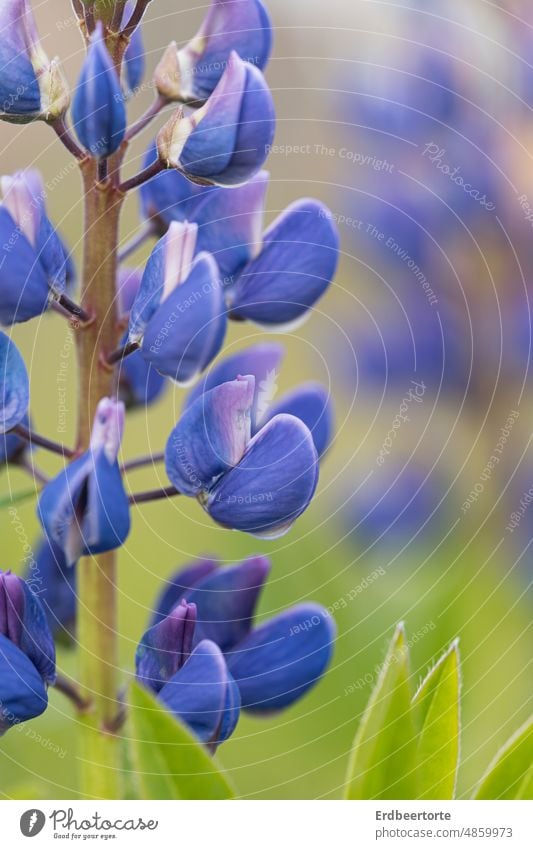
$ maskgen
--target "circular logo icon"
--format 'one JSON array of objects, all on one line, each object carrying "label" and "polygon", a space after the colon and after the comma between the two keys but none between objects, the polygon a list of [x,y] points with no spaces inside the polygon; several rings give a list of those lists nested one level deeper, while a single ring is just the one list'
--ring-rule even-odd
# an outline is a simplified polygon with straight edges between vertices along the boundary
[{"label": "circular logo icon", "polygon": [[20,829],[23,835],[27,837],[33,837],[40,833],[44,826],[46,821],[45,813],[37,809],[30,809],[22,814],[20,821]]}]

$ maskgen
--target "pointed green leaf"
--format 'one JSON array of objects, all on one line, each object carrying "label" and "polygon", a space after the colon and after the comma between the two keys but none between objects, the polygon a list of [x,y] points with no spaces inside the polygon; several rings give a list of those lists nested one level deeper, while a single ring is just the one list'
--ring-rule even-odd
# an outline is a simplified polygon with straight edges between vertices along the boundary
[{"label": "pointed green leaf", "polygon": [[416,762],[417,799],[452,799],[454,794],[459,755],[460,718],[459,705],[460,680],[458,647],[456,641],[430,671],[422,683],[413,700],[415,715],[419,723]]},{"label": "pointed green leaf", "polygon": [[533,763],[533,715],[526,722],[507,742],[498,753],[488,768],[476,790],[473,798],[490,800],[503,799],[532,799],[533,779],[531,768]]},{"label": "pointed green leaf", "polygon": [[408,651],[403,625],[399,625],[396,631],[376,684],[358,728],[352,750],[346,785],[346,796],[350,799],[415,799],[415,776],[414,769],[416,750],[415,731],[409,681]]},{"label": "pointed green leaf", "polygon": [[152,694],[135,682],[131,691],[131,717],[132,733],[130,741],[133,762],[137,771],[144,799],[174,799],[205,800],[234,798],[234,793],[227,778],[192,733],[169,712],[161,704]]}]

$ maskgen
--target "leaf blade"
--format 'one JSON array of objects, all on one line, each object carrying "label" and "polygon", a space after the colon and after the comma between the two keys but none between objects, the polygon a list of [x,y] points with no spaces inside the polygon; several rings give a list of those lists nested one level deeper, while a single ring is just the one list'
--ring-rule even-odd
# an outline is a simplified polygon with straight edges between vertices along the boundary
[{"label": "leaf blade", "polygon": [[130,742],[133,761],[137,769],[143,798],[154,799],[232,799],[235,794],[226,776],[209,756],[202,745],[185,726],[166,710],[152,694],[136,682],[131,687],[130,707],[133,734]]},{"label": "leaf blade", "polygon": [[403,625],[401,623],[397,628],[375,686],[356,733],[347,775],[346,788],[346,799],[413,799],[415,776],[413,771],[416,749],[416,742],[409,679],[409,656]]},{"label": "leaf blade", "polygon": [[460,740],[460,710],[459,706],[460,680],[458,644],[456,640],[431,669],[412,700],[420,725],[418,736],[416,762],[417,799],[454,799],[459,756]]},{"label": "leaf blade", "polygon": [[527,795],[531,796],[532,784],[531,769],[533,762],[533,716],[531,716],[511,737],[498,752],[480,781],[475,791],[473,798],[490,800],[527,798]]}]

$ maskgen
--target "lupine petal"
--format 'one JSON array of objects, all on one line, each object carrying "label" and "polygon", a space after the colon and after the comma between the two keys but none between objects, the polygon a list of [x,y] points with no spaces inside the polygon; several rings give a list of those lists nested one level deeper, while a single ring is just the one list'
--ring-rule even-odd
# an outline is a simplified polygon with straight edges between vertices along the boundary
[{"label": "lupine petal", "polygon": [[124,419],[123,405],[105,397],[99,403],[93,426],[90,450],[72,462],[44,487],[38,505],[38,515],[49,539],[60,546],[64,552],[68,564],[72,565],[84,554],[95,554],[110,550],[123,544],[129,532],[130,525],[129,506],[117,460]]},{"label": "lupine petal", "polygon": [[155,625],[168,615],[173,608],[183,599],[187,597],[193,587],[209,574],[217,569],[217,561],[205,558],[198,561],[190,566],[180,569],[167,580],[155,604],[153,614],[151,618],[151,625]]},{"label": "lupine petal", "polygon": [[203,370],[220,350],[224,339],[227,321],[223,296],[216,264],[210,254],[205,253],[198,255],[186,280],[175,288],[161,304],[146,326],[141,353],[159,372],[181,383],[186,383]]},{"label": "lupine petal", "polygon": [[167,443],[165,454],[166,470],[170,480],[182,494],[193,496],[209,489],[220,475],[237,464],[243,455],[250,438],[250,412],[253,396],[254,378],[246,377],[219,386],[201,396],[183,415],[172,432]]},{"label": "lupine petal", "polygon": [[0,572],[0,633],[9,639],[19,647],[22,635],[25,600],[24,587],[22,580],[10,571],[4,572]]},{"label": "lupine petal", "polygon": [[48,683],[53,683],[56,677],[55,666],[55,645],[48,624],[45,612],[37,595],[33,592],[25,581],[21,581],[24,593],[24,610],[20,643],[20,648],[32,662],[44,681]]},{"label": "lupine petal", "polygon": [[238,280],[229,293],[229,304],[234,315],[268,325],[279,325],[294,321],[307,312],[325,292],[333,277],[337,266],[339,239],[329,210],[317,201],[304,199],[294,203],[277,219],[264,235],[263,247],[259,255],[246,266]]},{"label": "lupine petal", "polygon": [[241,702],[240,691],[233,677],[228,670],[227,674],[228,680],[228,685],[226,691],[226,696],[221,723],[217,733],[217,744],[221,743],[228,739],[234,731],[237,725],[240,716]]},{"label": "lupine petal", "polygon": [[44,269],[38,261],[36,253],[24,235],[19,230],[5,207],[0,206],[0,242],[2,246],[0,253],[0,323],[7,325],[28,320],[43,313],[49,305],[50,290]]},{"label": "lupine petal", "polygon": [[[4,434],[0,432],[0,467],[4,464],[10,462],[16,464],[30,448],[29,442],[14,433],[10,433]],[[29,417],[25,414],[21,423],[29,428]]]},{"label": "lupine petal", "polygon": [[181,118],[179,113],[173,116],[158,134],[157,143],[160,158],[170,167],[180,168],[192,180],[204,181],[221,186],[231,186],[241,184],[252,178],[261,168],[266,159],[275,131],[275,115],[272,96],[260,71],[253,66],[242,61],[236,53],[232,52],[230,60],[213,93],[203,106],[191,116]]},{"label": "lupine petal", "polygon": [[172,222],[164,236],[158,241],[151,253],[145,268],[138,291],[131,307],[129,322],[129,338],[133,341],[141,341],[148,323],[160,306],[174,289],[188,277],[195,250],[197,229],[196,225],[185,222]]},{"label": "lupine petal", "polygon": [[157,693],[181,668],[191,654],[195,629],[196,615],[195,605],[182,601],[160,622],[147,630],[140,641],[136,654],[136,677],[148,688]]},{"label": "lupine petal", "polygon": [[270,562],[265,556],[252,557],[237,565],[216,570],[198,583],[186,596],[187,601],[195,604],[198,612],[196,640],[211,639],[225,652],[229,650],[249,633],[259,597],[270,569]]},{"label": "lupine petal", "polygon": [[38,503],[38,516],[47,536],[63,550],[68,566],[72,565],[86,552],[82,529],[82,524],[86,507],[88,478],[92,469],[92,462],[89,454],[85,454],[72,462],[44,487]]},{"label": "lupine petal", "polygon": [[197,111],[191,119],[182,119],[182,123],[189,120],[191,127],[190,133],[180,151],[172,151],[172,163],[179,163],[188,176],[200,177],[217,183],[215,177],[223,174],[229,166],[235,150],[238,145],[239,125],[242,101],[244,96],[246,83],[246,69],[244,63],[238,59],[229,63],[214,91],[204,107]]},{"label": "lupine petal", "polygon": [[27,16],[32,13],[28,8],[26,0],[4,0],[0,5],[0,114],[4,113],[11,116],[38,114],[41,110],[41,96],[36,73],[29,52],[27,25]]},{"label": "lupine petal", "polygon": [[331,658],[335,629],[331,616],[322,608],[313,604],[301,604],[288,610],[251,632],[227,658],[229,668],[239,687],[243,708],[252,712],[266,712],[278,710],[289,706],[320,680]]},{"label": "lupine petal", "polygon": [[121,546],[129,534],[130,526],[130,514],[128,500],[124,488],[121,474],[117,462],[110,463],[103,452],[94,459],[94,474],[88,478],[88,490],[87,511],[84,518],[83,531],[83,537],[87,553],[95,554],[107,551]]},{"label": "lupine petal", "polygon": [[36,668],[21,650],[5,637],[0,634],[0,734],[17,724],[38,716],[44,712],[49,702],[44,684]]},{"label": "lupine petal", "polygon": [[333,412],[330,392],[323,385],[313,382],[309,382],[298,387],[280,398],[268,411],[266,421],[281,413],[289,414],[301,419],[311,432],[319,458],[325,453],[331,441],[333,432]]},{"label": "lupine petal", "polygon": [[252,375],[255,379],[252,415],[252,434],[256,429],[256,421],[264,417],[277,387],[276,382],[280,364],[284,354],[284,348],[280,344],[267,342],[255,345],[226,357],[211,369],[195,386],[186,398],[184,409],[188,409],[202,394],[223,383],[235,380],[241,375]]},{"label": "lupine petal", "polygon": [[33,664],[46,684],[55,681],[55,648],[44,610],[37,596],[23,579],[9,572],[0,572],[0,633],[20,648]]},{"label": "lupine petal", "polygon": [[23,421],[26,417],[29,403],[29,381],[24,362],[15,345],[8,336],[0,331],[0,381],[1,385],[0,396],[0,434],[4,434]]},{"label": "lupine petal", "polygon": [[194,214],[194,221],[199,225],[197,249],[209,251],[214,257],[219,268],[222,282],[225,287],[232,284],[243,267],[258,254],[261,248],[264,200],[268,183],[268,172],[261,171],[246,184],[232,189],[217,187],[211,188],[207,197],[199,203]]},{"label": "lupine petal", "polygon": [[58,545],[50,541],[44,536],[40,542],[35,555],[35,560],[25,576],[25,580],[38,596],[47,617],[49,627],[55,638],[70,644],[74,637],[77,604],[76,581],[76,569],[69,568],[62,550]]},{"label": "lupine petal", "polygon": [[65,287],[67,272],[67,257],[63,243],[57,234],[46,213],[45,206],[46,191],[40,174],[35,168],[1,177],[3,204],[13,220],[35,251],[36,257],[42,267],[49,282],[57,292],[62,292]]},{"label": "lupine petal", "polygon": [[268,155],[274,139],[276,123],[276,118],[272,95],[260,70],[253,65],[246,63],[246,80],[245,89],[242,99],[239,120],[239,129],[234,152],[230,163],[225,172],[214,180],[218,185],[235,186],[247,181],[261,169]]},{"label": "lupine petal", "polygon": [[[152,178],[140,187],[139,192],[142,217],[154,220],[159,229],[159,234],[163,235],[171,221],[196,221],[196,209],[199,203],[203,201],[206,195],[217,190],[212,187],[205,187],[194,184],[176,170],[167,170]],[[157,145],[154,141],[149,147],[144,159],[143,166],[147,167],[158,159]]]},{"label": "lupine petal", "polygon": [[119,80],[113,63],[103,39],[102,23],[98,22],[92,37],[87,55],[83,65],[73,101],[72,116],[77,135],[83,145],[93,156],[102,157],[108,156],[117,150],[124,138],[126,126],[126,114]]},{"label": "lupine petal", "polygon": [[136,351],[123,359],[120,367],[119,380],[119,398],[124,402],[127,409],[132,409],[140,406],[145,407],[159,399],[169,384],[165,379],[153,366],[146,362],[140,351]]},{"label": "lupine petal", "polygon": [[118,271],[116,283],[116,291],[118,312],[121,317],[128,316],[139,290],[143,274],[143,269],[135,267],[121,266]]},{"label": "lupine petal", "polygon": [[278,415],[264,426],[251,441],[243,458],[235,468],[231,469],[212,487],[205,508],[214,520],[224,526],[251,533],[264,538],[275,538],[287,532],[297,517],[307,508],[314,494],[318,478],[318,458],[311,434],[306,426],[297,418],[287,415]]},{"label": "lupine petal", "polygon": [[202,742],[207,743],[216,740],[218,731],[222,724],[226,702],[226,693],[228,685],[228,671],[222,654],[217,646],[209,641],[203,641],[194,650],[184,665],[159,692],[159,698],[169,710],[185,722]]},{"label": "lupine petal", "polygon": [[177,52],[177,63],[182,98],[204,100],[213,92],[233,50],[237,52],[243,60],[253,63],[262,70],[269,59],[272,39],[271,24],[267,13],[260,0],[213,0],[206,16],[198,33],[186,46]]},{"label": "lupine petal", "polygon": [[[126,85],[129,94],[132,94],[141,84],[144,75],[145,67],[144,48],[141,25],[138,25],[130,37],[129,43],[124,55],[123,71]],[[127,0],[124,9],[122,24],[127,24],[135,8],[135,0]]]}]

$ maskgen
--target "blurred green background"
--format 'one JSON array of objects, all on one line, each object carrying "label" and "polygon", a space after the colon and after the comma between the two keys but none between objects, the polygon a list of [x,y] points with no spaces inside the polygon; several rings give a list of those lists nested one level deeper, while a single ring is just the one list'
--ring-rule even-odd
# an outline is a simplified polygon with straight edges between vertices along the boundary
[{"label": "blurred green background", "polygon": [[[261,619],[305,598],[333,607],[339,634],[332,667],[320,685],[298,704],[278,717],[260,720],[242,717],[235,735],[221,749],[218,756],[244,798],[339,798],[349,749],[372,686],[365,682],[382,659],[395,624],[403,618],[412,644],[413,686],[454,637],[459,636],[463,668],[462,712],[463,726],[459,795],[467,796],[495,752],[531,711],[531,605],[527,595],[531,569],[526,546],[504,531],[512,505],[501,502],[509,478],[491,480],[478,503],[464,516],[460,507],[481,474],[510,410],[518,403],[520,382],[494,381],[467,404],[431,395],[397,441],[406,457],[430,454],[454,481],[429,535],[413,533],[401,541],[393,529],[379,544],[368,546],[357,532],[348,535],[343,502],[367,477],[402,396],[378,387],[355,391],[345,381],[344,367],[350,368],[353,323],[374,320],[376,291],[374,270],[343,228],[343,257],[338,278],[307,324],[284,337],[288,353],[279,378],[279,393],[306,378],[330,384],[335,400],[338,435],[323,465],[318,494],[309,510],[285,538],[267,543],[215,527],[196,504],[180,498],[134,509],[133,530],[119,556],[120,648],[125,681],[132,669],[134,652],[163,577],[199,554],[213,553],[229,564],[258,551],[273,557],[272,577],[260,602]],[[387,46],[398,41],[398,4],[356,2],[290,3],[273,0],[269,4],[276,32],[275,51],[267,74],[278,109],[277,145],[311,145],[310,154],[275,154],[270,158],[271,185],[267,201],[268,221],[296,197],[314,194],[340,213],[349,197],[359,215],[369,177],[347,159],[316,153],[315,144],[339,150],[355,120],[339,111],[335,98],[344,85],[356,88],[360,67],[373,54],[388,58]],[[50,709],[39,719],[3,737],[0,749],[0,791],[5,797],[68,798],[76,797],[76,723],[63,697],[52,692]],[[13,330],[31,374],[33,420],[38,431],[72,445],[76,424],[76,361],[69,328],[60,318],[47,316]],[[79,178],[48,128],[2,126],[2,174],[27,165],[39,167],[50,184],[48,210],[79,259],[81,222]],[[480,73],[493,65],[514,92],[519,85],[506,43],[513,44],[507,12],[527,14],[526,2],[490,10],[485,3],[471,2],[466,19],[456,24],[463,37],[458,49]],[[129,415],[122,455],[128,457],[161,450],[179,413],[184,391],[172,388],[152,409]],[[34,4],[45,50],[62,56],[70,83],[74,83],[81,58],[81,45],[67,0]],[[150,70],[170,37],[183,42],[193,34],[204,9],[176,12],[170,0],[153,0],[143,27]],[[20,568],[25,539],[33,546],[39,535],[32,501],[0,510],[1,568]],[[500,147],[500,167],[530,183],[530,114],[513,114],[512,139]],[[531,416],[526,392],[509,451],[518,458],[531,443]],[[454,255],[462,286],[476,299],[481,278],[464,247]],[[163,467],[131,473],[128,483],[133,490],[166,485]],[[32,482],[18,469],[0,472],[1,496],[24,491]],[[235,350],[266,334],[246,325],[232,327],[226,350]],[[505,262],[495,245],[486,244],[483,255],[491,273],[505,283]],[[122,224],[125,242],[138,223],[135,199],[129,200]],[[151,135],[146,131],[131,152],[128,173],[134,173]],[[59,668],[75,678],[75,656],[60,649]],[[485,95],[497,122],[506,114],[505,99]],[[58,468],[57,460],[36,452],[35,463],[49,474]],[[56,405],[67,373],[65,431]],[[130,106],[135,117],[151,100],[148,88]],[[379,568],[384,573],[360,590],[361,582]],[[414,40],[418,21],[404,10]],[[452,1],[440,5],[453,17],[458,10]],[[406,55],[411,43],[402,35]],[[388,283],[396,283],[393,268]]]}]

